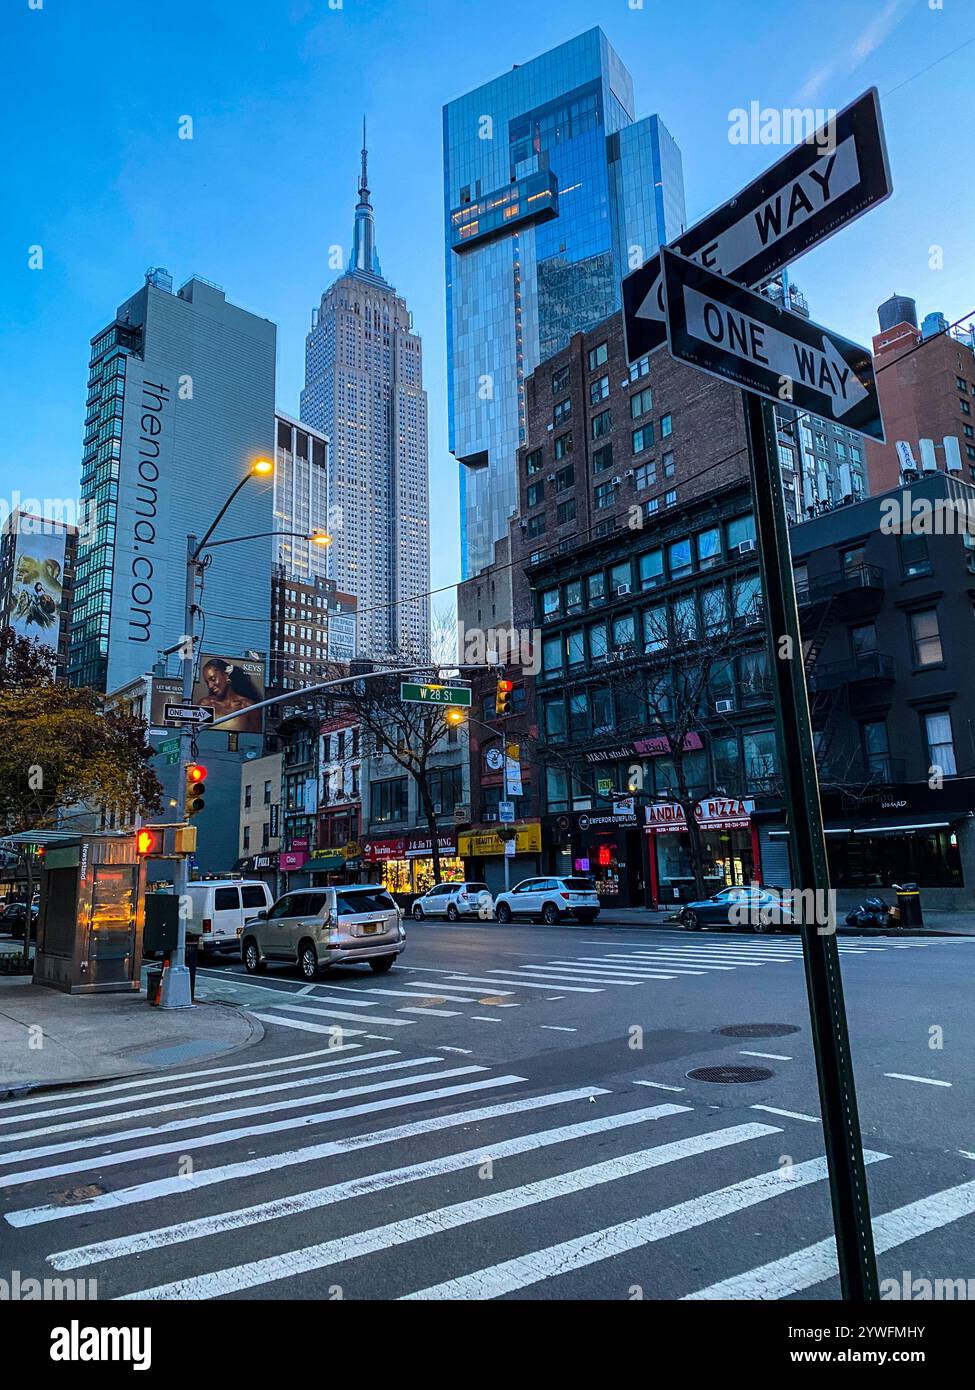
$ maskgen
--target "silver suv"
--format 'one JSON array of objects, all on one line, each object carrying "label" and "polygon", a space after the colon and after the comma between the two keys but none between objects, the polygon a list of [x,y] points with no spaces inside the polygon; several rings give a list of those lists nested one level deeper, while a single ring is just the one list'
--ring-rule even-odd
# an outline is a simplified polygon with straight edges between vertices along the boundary
[{"label": "silver suv", "polygon": [[248,973],[262,973],[269,962],[279,961],[298,965],[305,978],[311,980],[334,964],[367,962],[376,973],[388,972],[406,943],[401,911],[382,885],[351,885],[335,887],[302,889],[286,894],[246,927],[241,942],[241,956]]}]

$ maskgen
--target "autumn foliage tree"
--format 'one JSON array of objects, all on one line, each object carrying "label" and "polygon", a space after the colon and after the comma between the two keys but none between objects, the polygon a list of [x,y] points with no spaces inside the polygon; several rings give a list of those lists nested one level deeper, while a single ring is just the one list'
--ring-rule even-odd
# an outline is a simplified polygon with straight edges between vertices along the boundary
[{"label": "autumn foliage tree", "polygon": [[[127,714],[105,708],[105,697],[92,689],[71,687],[55,679],[53,651],[6,628],[0,636],[0,835],[71,826],[67,818],[77,808],[87,806],[117,811],[126,816],[150,814],[160,808],[162,788],[149,762],[153,752],[146,740],[147,724]],[[25,859],[30,890],[30,856]]]}]

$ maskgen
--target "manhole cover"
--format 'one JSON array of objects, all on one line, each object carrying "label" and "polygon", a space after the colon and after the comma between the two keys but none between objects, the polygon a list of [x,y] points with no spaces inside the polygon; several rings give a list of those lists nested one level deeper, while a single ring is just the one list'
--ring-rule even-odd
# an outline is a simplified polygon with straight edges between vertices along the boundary
[{"label": "manhole cover", "polygon": [[794,1025],[769,1023],[757,1023],[727,1026],[714,1030],[717,1034],[739,1038],[762,1038],[782,1036],[795,1033],[800,1031],[799,1027]]},{"label": "manhole cover", "polygon": [[689,1079],[721,1084],[749,1083],[770,1079],[774,1073],[768,1068],[725,1065],[701,1067],[690,1071],[686,1074]]}]

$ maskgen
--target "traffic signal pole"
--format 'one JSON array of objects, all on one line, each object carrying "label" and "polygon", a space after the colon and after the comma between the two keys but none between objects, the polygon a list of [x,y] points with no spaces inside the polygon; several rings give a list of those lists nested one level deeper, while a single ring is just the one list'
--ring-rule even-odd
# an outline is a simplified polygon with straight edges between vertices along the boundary
[{"label": "traffic signal pole", "polygon": [[[778,457],[774,405],[752,392],[743,390],[762,588],[765,600],[780,752],[782,761],[793,867],[799,890],[811,890],[814,905],[831,905],[829,874],[782,480]],[[835,916],[830,906],[828,913],[802,911],[800,927],[841,1284],[843,1299],[854,1301],[877,1300],[879,1293],[855,1086],[837,947]],[[828,923],[815,920],[828,914]]]},{"label": "traffic signal pole", "polygon": [[[185,962],[186,938],[186,912],[188,905],[189,862],[188,855],[181,855],[175,862],[175,890],[180,906],[178,922],[177,944],[168,968],[163,973],[159,1007],[168,1008],[193,1008],[189,970]],[[181,666],[182,698],[184,705],[191,704],[193,692],[194,638],[197,566],[197,543],[195,535],[187,536],[184,627]],[[185,796],[187,770],[192,760],[193,725],[187,720],[182,720],[179,733],[178,796]]]}]

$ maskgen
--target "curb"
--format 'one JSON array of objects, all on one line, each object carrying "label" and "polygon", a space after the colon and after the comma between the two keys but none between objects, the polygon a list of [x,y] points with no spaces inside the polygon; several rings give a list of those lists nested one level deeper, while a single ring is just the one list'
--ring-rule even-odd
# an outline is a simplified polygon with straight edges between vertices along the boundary
[{"label": "curb", "polygon": [[[50,1081],[26,1082],[0,1088],[0,1109],[4,1101],[21,1099],[31,1095],[55,1091],[63,1091],[110,1082],[153,1076],[165,1078],[166,1074],[189,1064],[176,1062],[167,1067],[144,1066],[119,1072],[101,1074],[61,1081]],[[223,1052],[214,1054],[212,1060],[218,1060],[255,1045],[263,1040],[266,1034],[265,1026],[246,1009],[236,1009],[246,1019],[250,1032],[250,1036]],[[196,1007],[236,1008],[231,1004],[221,1001],[210,1001],[200,1000]]]}]

